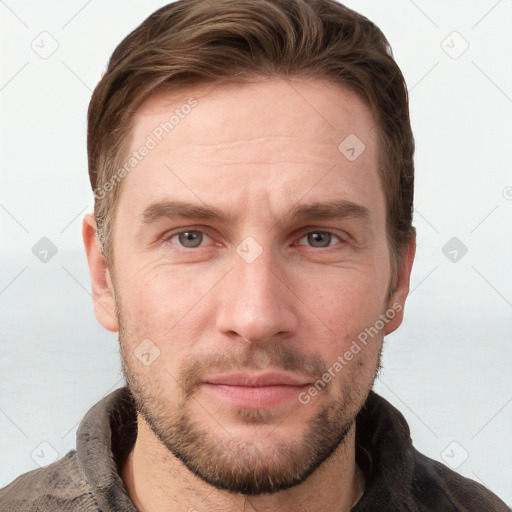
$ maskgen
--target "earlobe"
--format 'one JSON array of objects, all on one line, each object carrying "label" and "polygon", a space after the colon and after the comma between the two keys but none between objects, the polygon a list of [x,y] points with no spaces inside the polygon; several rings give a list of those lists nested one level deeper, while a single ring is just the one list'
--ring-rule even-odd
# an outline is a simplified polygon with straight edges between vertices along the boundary
[{"label": "earlobe", "polygon": [[83,226],[82,233],[91,277],[93,304],[95,315],[100,324],[108,330],[114,332],[118,332],[118,322],[115,302],[114,291],[109,270],[104,257],[102,253],[97,235],[97,227],[95,219],[92,214],[87,214],[83,220]]},{"label": "earlobe", "polygon": [[390,321],[385,325],[384,334],[387,335],[396,330],[401,324],[403,320],[405,302],[409,291],[410,281],[410,277],[416,249],[416,241],[414,236],[402,249],[402,263],[398,273],[397,284],[395,290],[388,303],[388,308],[392,309],[396,313]]}]

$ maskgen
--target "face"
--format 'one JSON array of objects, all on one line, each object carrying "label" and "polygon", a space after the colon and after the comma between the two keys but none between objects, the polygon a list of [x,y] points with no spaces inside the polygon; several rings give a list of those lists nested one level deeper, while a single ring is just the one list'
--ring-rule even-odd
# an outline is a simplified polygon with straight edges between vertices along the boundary
[{"label": "face", "polygon": [[399,326],[410,266],[404,270],[396,294],[389,299],[391,265],[386,235],[385,199],[377,169],[377,129],[370,109],[353,93],[320,80],[287,82],[277,79],[189,89],[185,93],[161,94],[146,101],[135,115],[131,152],[146,153],[124,179],[114,225],[113,275],[106,271],[105,283],[111,284],[96,315],[107,328],[119,331],[124,375],[135,398],[139,414],[164,446],[196,475],[216,487],[246,494],[271,493],[302,482],[341,446],[371,388],[379,368],[383,336]]}]

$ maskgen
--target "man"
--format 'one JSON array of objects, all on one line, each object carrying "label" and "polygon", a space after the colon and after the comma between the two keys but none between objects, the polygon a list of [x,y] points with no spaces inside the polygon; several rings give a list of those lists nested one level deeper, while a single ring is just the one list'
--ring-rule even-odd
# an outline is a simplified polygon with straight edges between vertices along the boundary
[{"label": "man", "polygon": [[126,385],[91,408],[77,431],[77,448],[50,466],[24,474],[0,492],[0,510],[103,511],[401,511],[502,511],[510,509],[490,491],[414,450],[404,416],[371,389],[380,367],[383,338],[401,325],[415,250],[415,231],[411,223],[413,192],[413,145],[405,83],[380,30],[362,16],[330,0],[180,0],[157,11],[120,44],[93,95],[89,110],[88,150],[90,179],[96,198],[94,215],[84,217],[83,234],[91,274],[95,314],[105,328],[119,335]]}]

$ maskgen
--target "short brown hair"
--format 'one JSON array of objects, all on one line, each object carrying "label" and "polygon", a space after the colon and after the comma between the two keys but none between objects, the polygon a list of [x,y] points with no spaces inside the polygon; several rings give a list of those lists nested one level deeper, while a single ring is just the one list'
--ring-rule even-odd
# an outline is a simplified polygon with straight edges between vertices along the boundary
[{"label": "short brown hair", "polygon": [[303,77],[327,79],[356,93],[369,105],[377,121],[379,132],[379,171],[387,205],[387,234],[393,270],[392,283],[396,278],[402,247],[416,235],[412,225],[414,169],[413,159],[414,141],[410,125],[407,90],[403,76],[393,57],[389,43],[381,31],[365,17],[333,0],[179,0],[156,11],[122,41],[114,51],[106,71],[93,93],[88,112],[88,157],[90,181],[95,195],[95,215],[100,243],[108,265],[113,265],[113,223],[121,186],[112,186],[130,141],[131,121],[137,108],[152,94],[165,90],[172,91],[203,83],[246,82],[259,75],[284,78]]}]

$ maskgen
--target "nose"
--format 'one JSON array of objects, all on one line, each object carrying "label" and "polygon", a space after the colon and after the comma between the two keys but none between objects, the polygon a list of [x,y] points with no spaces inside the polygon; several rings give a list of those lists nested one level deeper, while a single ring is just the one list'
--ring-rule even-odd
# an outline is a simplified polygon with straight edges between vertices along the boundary
[{"label": "nose", "polygon": [[217,328],[223,335],[242,341],[247,341],[259,344],[265,344],[290,337],[296,333],[298,323],[297,306],[298,300],[293,295],[293,285],[290,280],[283,277],[283,273],[279,271],[276,259],[264,251],[255,261],[249,262],[245,260],[236,253],[233,258],[233,268],[222,282],[219,291],[220,297],[217,318]]}]

